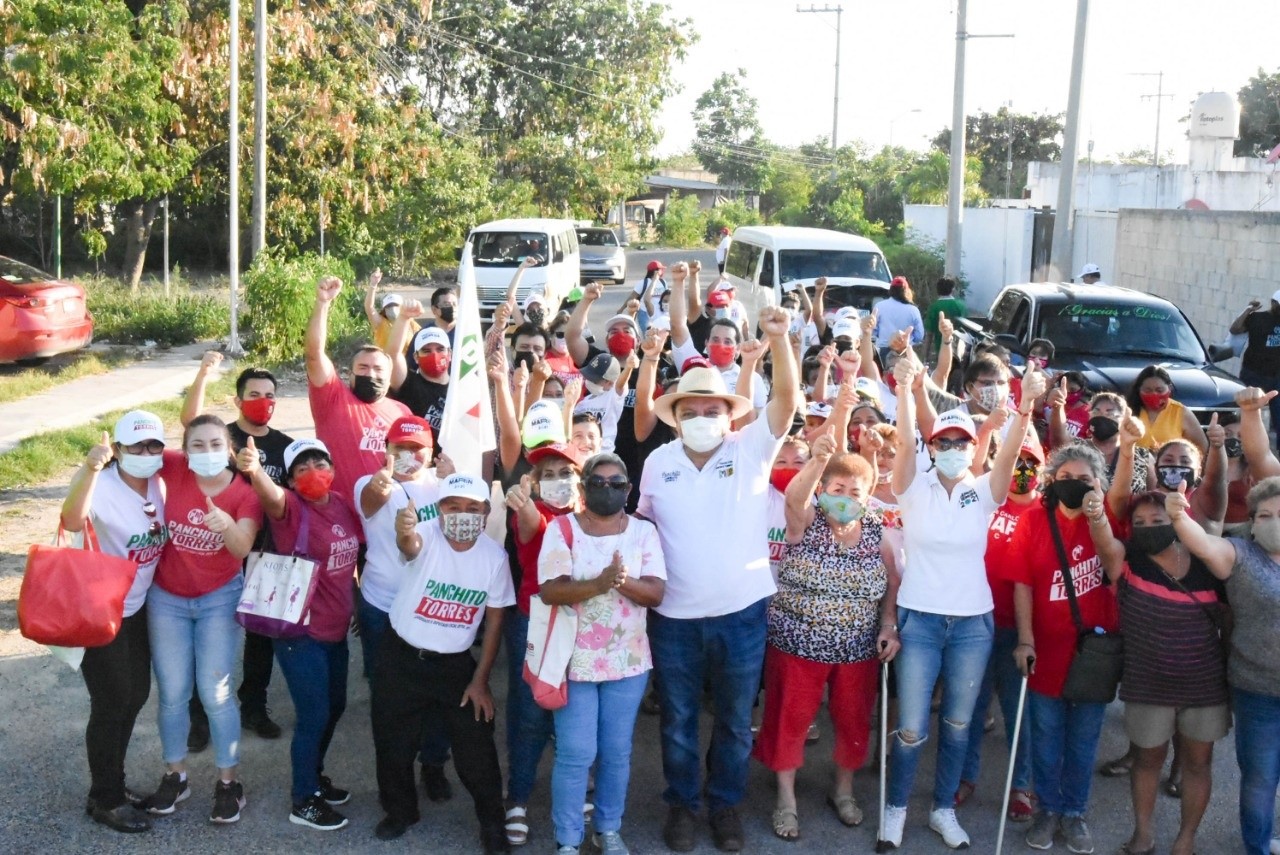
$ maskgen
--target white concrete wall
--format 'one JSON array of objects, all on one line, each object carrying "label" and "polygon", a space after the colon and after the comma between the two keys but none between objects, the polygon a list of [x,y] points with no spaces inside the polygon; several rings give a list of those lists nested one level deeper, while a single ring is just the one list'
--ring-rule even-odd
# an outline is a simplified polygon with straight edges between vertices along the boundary
[{"label": "white concrete wall", "polygon": [[[1115,276],[1107,277],[1112,283],[1162,296],[1177,304],[1193,322],[1206,344],[1221,343],[1232,320],[1255,298],[1266,302],[1280,283],[1280,213],[1121,210],[1118,217]],[[1238,371],[1237,359],[1223,364],[1228,371]]]},{"label": "white concrete wall", "polygon": [[[1030,271],[1034,212],[1023,208],[966,208],[962,231],[963,248],[961,262],[962,275],[969,284],[964,297],[970,315],[985,315],[995,297],[1005,285],[1030,281]],[[945,244],[947,212],[946,206],[907,205],[904,212],[907,241],[923,239],[932,243]]]},{"label": "white concrete wall", "polygon": [[1071,272],[1072,278],[1085,263],[1096,263],[1101,268],[1104,281],[1111,282],[1114,276],[1118,215],[1113,212],[1086,212],[1077,210],[1074,229],[1073,256],[1076,270]]},{"label": "white concrete wall", "polygon": [[[1128,165],[1079,165],[1076,174],[1076,210],[1116,211],[1122,208],[1178,209],[1184,207],[1189,200],[1197,199],[1215,211],[1280,211],[1280,170],[1257,159],[1235,158],[1230,171],[1203,172],[1192,170],[1187,164],[1170,164],[1159,168]],[[1028,179],[1029,203],[1031,207],[1056,207],[1061,163],[1032,162],[1029,166]]]}]

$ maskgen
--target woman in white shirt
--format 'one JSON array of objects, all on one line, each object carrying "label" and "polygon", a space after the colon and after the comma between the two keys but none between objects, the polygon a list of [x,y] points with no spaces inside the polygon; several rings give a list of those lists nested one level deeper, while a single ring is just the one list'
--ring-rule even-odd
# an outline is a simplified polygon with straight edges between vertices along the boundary
[{"label": "woman in white shirt", "polygon": [[84,463],[74,476],[60,514],[64,530],[76,533],[93,531],[104,553],[130,559],[139,565],[124,605],[124,618],[115,639],[105,646],[85,649],[81,669],[90,697],[90,713],[85,736],[91,781],[86,810],[94,821],[124,833],[147,831],[152,825],[140,808],[144,799],[125,788],[125,756],[137,715],[149,696],[151,660],[145,601],[167,535],[163,513],[163,495],[158,474],[164,449],[164,425],[158,417],[146,411],[132,411],[121,417],[114,427],[114,443],[104,430],[101,442],[89,450]]}]

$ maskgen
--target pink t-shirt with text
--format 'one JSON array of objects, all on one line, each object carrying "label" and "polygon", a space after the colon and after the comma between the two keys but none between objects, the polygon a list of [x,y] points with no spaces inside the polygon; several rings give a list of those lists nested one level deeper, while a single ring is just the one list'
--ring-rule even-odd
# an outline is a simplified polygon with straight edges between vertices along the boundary
[{"label": "pink t-shirt with text", "polygon": [[403,404],[385,397],[371,404],[362,402],[336,374],[323,386],[309,385],[309,402],[317,436],[329,450],[335,471],[333,491],[344,496],[351,495],[356,481],[363,476],[374,473],[384,466],[386,453],[385,438],[390,425],[399,417],[411,415],[411,411]]}]

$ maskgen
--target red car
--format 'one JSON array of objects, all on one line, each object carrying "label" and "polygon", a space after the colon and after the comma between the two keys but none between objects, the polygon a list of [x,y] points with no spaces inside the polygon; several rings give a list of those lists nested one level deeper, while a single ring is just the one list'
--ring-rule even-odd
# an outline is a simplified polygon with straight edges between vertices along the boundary
[{"label": "red car", "polygon": [[51,356],[80,349],[89,345],[93,336],[93,319],[87,309],[85,290],[81,285],[53,277],[31,266],[0,256],[0,363],[39,363]]}]

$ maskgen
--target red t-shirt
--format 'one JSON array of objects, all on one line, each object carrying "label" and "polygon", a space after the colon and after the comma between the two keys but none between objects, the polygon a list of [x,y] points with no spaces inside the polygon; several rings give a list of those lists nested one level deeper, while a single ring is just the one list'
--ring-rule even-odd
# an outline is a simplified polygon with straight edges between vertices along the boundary
[{"label": "red t-shirt", "polygon": [[[169,538],[161,555],[154,581],[161,589],[176,596],[193,598],[205,595],[225,585],[241,570],[242,562],[225,548],[223,535],[209,530],[204,524],[206,497],[198,485],[196,476],[188,467],[185,455],[181,451],[164,451],[161,473],[166,486],[165,515],[169,531]],[[238,521],[250,519],[260,522],[262,514],[259,500],[253,489],[243,478],[236,476],[213,500],[214,505]]]},{"label": "red t-shirt", "polygon": [[[1068,669],[1074,657],[1078,635],[1063,582],[1061,565],[1048,523],[1047,509],[1038,502],[1021,516],[1008,549],[1009,559],[1003,566],[1005,576],[1011,581],[1030,585],[1033,597],[1033,628],[1036,651],[1035,667],[1028,684],[1032,690],[1051,697],[1060,697]],[[1118,624],[1117,605],[1113,589],[1108,585],[1090,535],[1088,519],[1082,513],[1072,520],[1055,511],[1065,550],[1070,561],[1076,596],[1086,631],[1100,626],[1107,632],[1115,632]]]},{"label": "red t-shirt", "polygon": [[372,404],[363,403],[336,374],[323,386],[309,385],[309,402],[317,436],[327,447],[332,458],[335,473],[333,491],[346,497],[352,496],[355,482],[364,475],[373,474],[385,465],[386,456],[385,436],[392,422],[401,417],[411,415],[409,408],[402,403],[385,397]]},{"label": "red t-shirt", "polygon": [[572,512],[572,508],[555,508],[539,500],[535,500],[534,504],[540,515],[540,520],[536,530],[528,543],[520,542],[517,516],[513,511],[509,515],[509,525],[515,534],[517,558],[522,570],[520,586],[517,592],[517,605],[521,613],[528,616],[530,608],[530,598],[539,592],[540,588],[538,580],[538,562],[543,540],[548,523],[555,517]]},{"label": "red t-shirt", "polygon": [[1068,442],[1075,439],[1086,439],[1090,437],[1089,424],[1091,413],[1088,404],[1083,402],[1078,404],[1073,408],[1067,408],[1064,412],[1065,426],[1068,437]]},{"label": "red t-shirt", "polygon": [[544,358],[553,371],[553,376],[560,380],[562,384],[566,385],[574,379],[581,377],[580,371],[568,353],[561,354],[553,351],[548,351]]},{"label": "red t-shirt", "polygon": [[346,636],[353,610],[353,581],[362,531],[362,527],[349,499],[333,490],[324,505],[306,502],[292,490],[285,490],[285,515],[281,520],[270,519],[275,549],[282,554],[292,554],[295,550],[304,507],[309,517],[306,556],[318,562],[319,576],[309,610],[308,635],[318,641],[331,642],[341,641]]},{"label": "red t-shirt", "polygon": [[997,628],[1012,628],[1016,626],[1014,603],[1014,583],[1005,577],[1006,567],[1013,559],[1010,553],[1010,546],[1019,519],[1031,508],[1038,504],[1038,499],[1024,504],[1015,503],[1010,496],[991,517],[985,555],[986,571],[994,602],[993,618]]}]

